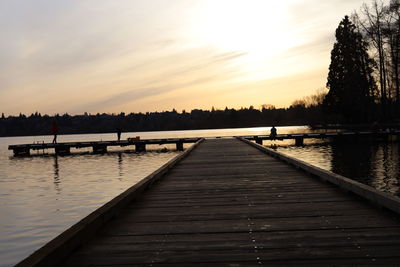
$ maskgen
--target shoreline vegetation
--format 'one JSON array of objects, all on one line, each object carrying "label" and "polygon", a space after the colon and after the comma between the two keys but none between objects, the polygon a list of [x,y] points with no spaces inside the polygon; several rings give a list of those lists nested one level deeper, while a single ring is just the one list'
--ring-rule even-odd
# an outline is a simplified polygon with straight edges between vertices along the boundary
[{"label": "shoreline vegetation", "polygon": [[48,135],[52,135],[51,128],[54,121],[58,126],[59,134],[82,134],[105,133],[113,133],[120,129],[124,132],[162,131],[183,130],[219,129],[228,128],[265,127],[273,125],[278,126],[305,125],[321,122],[321,111],[319,107],[315,107],[307,108],[303,106],[292,106],[288,108],[276,108],[269,105],[265,106],[260,109],[256,109],[252,106],[236,110],[227,108],[223,110],[215,109],[207,110],[195,109],[189,112],[183,111],[178,113],[176,110],[160,112],[134,113],[126,114],[122,112],[118,114],[109,114],[103,113],[91,114],[85,113],[81,115],[71,115],[67,114],[50,116],[41,114],[37,112],[28,116],[21,114],[18,116],[0,116],[0,137],[13,136],[25,136]]}]

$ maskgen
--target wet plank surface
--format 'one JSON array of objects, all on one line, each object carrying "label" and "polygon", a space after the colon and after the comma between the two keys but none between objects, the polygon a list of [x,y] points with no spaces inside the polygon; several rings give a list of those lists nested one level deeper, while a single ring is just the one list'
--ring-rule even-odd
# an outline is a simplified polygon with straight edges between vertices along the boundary
[{"label": "wet plank surface", "polygon": [[221,266],[298,265],[311,266],[334,265],[396,265],[400,263],[400,216],[375,207],[355,196],[347,194],[334,187],[270,157],[250,146],[235,139],[214,139],[205,141],[180,163],[162,180],[125,208],[123,212],[109,223],[90,241],[67,259],[64,266]]}]

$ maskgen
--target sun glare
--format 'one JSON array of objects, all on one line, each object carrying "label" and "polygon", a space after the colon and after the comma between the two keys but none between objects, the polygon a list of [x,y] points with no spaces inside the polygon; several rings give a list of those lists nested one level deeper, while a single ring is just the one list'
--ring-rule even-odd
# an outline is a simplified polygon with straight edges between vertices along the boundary
[{"label": "sun glare", "polygon": [[276,25],[279,20],[279,14],[282,8],[280,4],[270,4],[266,1],[213,1],[213,3],[209,4],[206,11],[206,17],[203,26],[204,26],[202,34],[213,43],[225,49],[236,50],[242,50],[250,52],[257,52],[265,50],[267,45],[268,49],[273,42],[273,37],[280,29],[276,29]]},{"label": "sun glare", "polygon": [[190,30],[193,37],[202,40],[200,41],[227,51],[242,51],[246,53],[246,56],[242,58],[240,63],[249,71],[261,68],[263,65],[273,63],[274,57],[289,48],[299,45],[302,41],[288,22],[289,16],[287,9],[287,3],[278,1],[254,0],[250,1],[246,0],[230,1],[232,0],[220,0],[216,1],[205,1],[201,6],[197,8],[196,20],[193,28]]}]

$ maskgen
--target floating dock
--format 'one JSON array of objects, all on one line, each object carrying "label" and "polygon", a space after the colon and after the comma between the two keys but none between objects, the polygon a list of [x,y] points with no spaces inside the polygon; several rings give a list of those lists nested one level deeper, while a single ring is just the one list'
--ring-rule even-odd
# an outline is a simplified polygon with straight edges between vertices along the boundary
[{"label": "floating dock", "polygon": [[337,139],[352,138],[367,137],[382,138],[387,139],[398,138],[400,135],[400,130],[389,130],[385,131],[358,131],[336,132],[307,133],[285,134],[278,134],[274,137],[269,135],[247,136],[240,136],[248,140],[254,141],[258,144],[263,144],[263,140],[286,140],[290,139],[295,140],[295,145],[300,146],[304,144],[304,139],[327,139],[325,138]]},{"label": "floating dock", "polygon": [[200,140],[195,145],[142,181],[91,214],[21,262],[17,266],[176,266],[285,266],[290,265],[313,266],[333,266],[398,265],[400,261],[400,199],[377,191],[369,187],[320,169],[247,141],[230,138]]},{"label": "floating dock", "polygon": [[74,142],[52,143],[40,143],[28,144],[10,145],[7,149],[12,150],[15,156],[27,156],[31,154],[31,150],[37,150],[54,149],[56,154],[69,154],[72,148],[86,148],[91,147],[94,153],[103,153],[107,152],[107,148],[111,146],[119,146],[121,147],[134,146],[136,152],[141,152],[146,151],[146,145],[152,145],[156,144],[160,145],[167,144],[175,144],[177,150],[182,151],[183,149],[183,144],[188,143],[193,143],[197,142],[201,138],[173,138],[169,139],[132,139],[116,141],[96,141]]}]

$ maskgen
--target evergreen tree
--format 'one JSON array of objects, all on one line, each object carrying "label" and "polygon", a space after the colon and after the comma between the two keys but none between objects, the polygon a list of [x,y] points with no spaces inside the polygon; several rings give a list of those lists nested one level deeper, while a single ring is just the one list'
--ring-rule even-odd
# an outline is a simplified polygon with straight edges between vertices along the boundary
[{"label": "evergreen tree", "polygon": [[373,92],[375,89],[375,82],[372,76],[373,68],[373,62],[370,58],[367,52],[367,43],[363,41],[362,35],[356,29],[355,25],[350,21],[348,16],[345,16],[336,30],[336,41],[332,50],[327,85],[329,91],[324,100],[323,104],[326,111],[340,115],[343,122],[348,122],[353,123],[371,120],[371,108],[373,105]]}]

